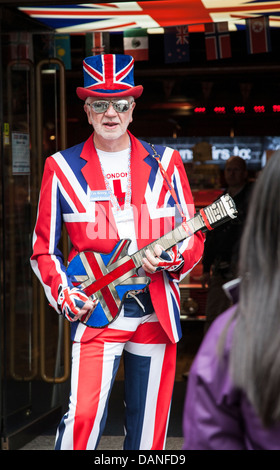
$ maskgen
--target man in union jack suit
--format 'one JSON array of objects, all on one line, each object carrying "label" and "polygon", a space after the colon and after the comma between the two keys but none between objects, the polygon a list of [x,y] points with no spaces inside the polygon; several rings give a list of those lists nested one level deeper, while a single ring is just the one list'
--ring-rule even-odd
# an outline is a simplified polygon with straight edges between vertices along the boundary
[{"label": "man in union jack suit", "polygon": [[[42,284],[50,304],[71,323],[71,333],[73,342],[71,391],[69,408],[58,427],[55,449],[96,449],[105,426],[108,400],[121,357],[124,361],[126,415],[124,449],[164,449],[175,374],[176,358],[176,344],[181,337],[180,316],[179,282],[202,257],[204,236],[198,232],[169,250],[164,250],[158,243],[153,251],[144,249],[149,244],[164,235],[178,224],[178,205],[186,220],[194,216],[194,205],[187,177],[179,153],[171,148],[156,146],[165,175],[161,172],[150,145],[135,138],[127,129],[131,121],[136,99],[142,94],[143,87],[134,85],[134,60],[131,56],[109,54],[89,57],[83,61],[84,87],[77,88],[78,97],[83,100],[88,121],[94,131],[87,141],[53,155],[46,159],[33,238],[32,267]],[[112,253],[121,239],[130,239],[128,255],[144,250],[138,276],[148,276],[151,282],[137,291],[137,276],[133,278],[134,286],[124,298],[119,314],[103,328],[90,327],[84,319],[93,318],[105,299],[105,295],[88,295],[74,283],[65,266],[62,254],[58,247],[63,222],[66,227],[72,246],[68,261],[75,259],[81,252]],[[173,184],[174,192],[173,197],[166,178]],[[107,290],[111,296],[113,287],[109,286]],[[94,270],[102,265],[97,261]]]}]

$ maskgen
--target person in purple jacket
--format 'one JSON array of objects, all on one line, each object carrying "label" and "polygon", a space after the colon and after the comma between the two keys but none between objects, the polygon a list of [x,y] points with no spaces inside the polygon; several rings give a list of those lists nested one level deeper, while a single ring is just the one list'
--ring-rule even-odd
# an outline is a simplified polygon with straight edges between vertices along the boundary
[{"label": "person in purple jacket", "polygon": [[280,151],[276,151],[273,155],[260,175],[253,190],[250,206],[242,238],[239,262],[239,299],[233,306],[215,320],[204,339],[192,365],[188,381],[183,417],[184,450],[280,450],[280,201],[279,192],[280,170]]}]

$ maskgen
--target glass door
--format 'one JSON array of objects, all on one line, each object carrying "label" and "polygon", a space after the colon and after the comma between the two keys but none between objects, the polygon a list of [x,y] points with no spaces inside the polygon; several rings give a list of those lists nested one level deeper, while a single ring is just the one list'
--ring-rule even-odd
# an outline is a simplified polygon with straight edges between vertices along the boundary
[{"label": "glass door", "polygon": [[[68,385],[70,370],[70,348],[68,324],[49,307],[42,289],[29,266],[32,247],[32,235],[36,217],[38,197],[45,157],[66,146],[65,78],[63,64],[57,59],[42,60],[37,63],[28,56],[26,47],[27,41],[19,43],[20,32],[13,34],[2,34],[0,43],[2,56],[1,71],[1,167],[1,301],[0,322],[2,346],[0,351],[1,367],[0,385],[1,401],[1,449],[16,449],[26,438],[30,427],[49,416],[56,414],[60,417],[64,398],[68,395],[63,391]],[[34,36],[29,32],[28,37],[30,47],[34,48]],[[63,242],[63,250],[67,255],[67,239],[64,233]]]}]

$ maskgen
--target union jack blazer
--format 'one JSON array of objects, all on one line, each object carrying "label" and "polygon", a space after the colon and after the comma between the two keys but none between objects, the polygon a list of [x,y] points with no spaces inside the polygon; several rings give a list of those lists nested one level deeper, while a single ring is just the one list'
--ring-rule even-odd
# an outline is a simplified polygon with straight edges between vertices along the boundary
[{"label": "union jack blazer", "polygon": [[[49,303],[59,312],[57,305],[59,285],[73,287],[67,275],[66,266],[59,245],[62,227],[64,222],[71,244],[68,262],[79,252],[90,250],[102,253],[110,253],[120,239],[117,231],[110,200],[96,201],[90,196],[98,191],[106,191],[105,183],[92,135],[86,141],[68,149],[57,153],[46,159],[42,181],[36,222],[33,237],[33,252],[31,258],[31,266],[42,284]],[[131,183],[135,230],[138,248],[141,249],[174,228],[182,220],[174,200],[164,179],[149,144],[137,139],[129,132],[131,143]],[[152,302],[159,321],[173,344],[181,339],[179,282],[186,276],[199,261],[202,255],[204,244],[204,236],[200,231],[178,245],[184,260],[184,266],[177,272],[160,271],[148,276],[152,279],[149,286]],[[156,146],[157,152],[175,190],[179,204],[187,219],[194,217],[194,204],[187,176],[179,152],[168,147]],[[71,338],[76,341],[87,341],[100,333],[99,329],[90,328],[79,321],[71,323]]]}]

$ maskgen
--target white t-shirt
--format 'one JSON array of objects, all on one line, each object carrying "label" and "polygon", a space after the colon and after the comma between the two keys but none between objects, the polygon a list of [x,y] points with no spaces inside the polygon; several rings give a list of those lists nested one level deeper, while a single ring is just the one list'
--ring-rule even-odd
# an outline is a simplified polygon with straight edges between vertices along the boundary
[{"label": "white t-shirt", "polygon": [[[123,208],[125,200],[125,194],[127,189],[128,171],[129,170],[128,165],[130,148],[116,152],[107,152],[97,149],[97,152],[104,172],[111,189],[118,201],[119,205]],[[120,220],[119,221],[115,215],[115,220],[120,238],[123,239],[130,239],[131,243],[128,249],[128,253],[131,254],[138,251],[133,216],[128,219]]]}]

